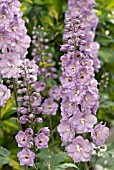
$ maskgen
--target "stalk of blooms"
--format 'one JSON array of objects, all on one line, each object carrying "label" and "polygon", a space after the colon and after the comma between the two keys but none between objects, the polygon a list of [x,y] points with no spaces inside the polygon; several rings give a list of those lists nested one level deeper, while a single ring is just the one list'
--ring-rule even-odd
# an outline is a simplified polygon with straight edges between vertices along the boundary
[{"label": "stalk of blooms", "polygon": [[2,0],[0,3],[0,49],[1,49],[3,54],[1,54],[0,59],[1,57],[0,64],[0,71],[3,77],[8,78],[12,78],[10,77],[16,78],[19,74],[19,70],[18,66],[20,66],[21,62],[21,60],[25,58],[27,51],[27,49],[30,45],[30,38],[27,34],[27,29],[26,29],[24,20],[22,18],[22,13],[20,10],[21,3],[17,0]]},{"label": "stalk of blooms", "polygon": [[74,18],[80,13],[82,16],[82,21],[84,24],[86,28],[86,34],[84,35],[85,34],[80,35],[82,39],[86,39],[86,47],[80,47],[83,49],[87,48],[91,50],[90,57],[92,58],[93,62],[93,66],[96,72],[97,71],[98,71],[100,67],[100,62],[98,58],[98,51],[100,46],[98,42],[94,42],[95,32],[98,22],[98,18],[95,13],[93,9],[93,8],[95,5],[95,0],[91,0],[89,3],[87,0],[79,0],[81,1],[77,0],[68,0],[69,7],[67,13],[66,11],[65,17],[68,18],[70,16]]},{"label": "stalk of blooms", "polygon": [[[90,159],[93,151],[93,147],[91,143],[86,139],[85,140],[82,136],[78,136],[78,134],[82,135],[85,133],[90,133],[94,143],[98,146],[101,146],[105,141],[109,133],[109,129],[103,125],[98,125],[94,129],[94,126],[97,122],[96,113],[98,108],[99,102],[98,103],[99,95],[97,85],[97,81],[95,80],[94,69],[94,61],[92,58],[92,53],[88,47],[87,42],[88,41],[86,37],[87,33],[91,30],[95,30],[96,26],[96,22],[92,26],[90,22],[88,23],[84,17],[85,10],[84,12],[82,7],[81,9],[81,5],[83,1],[69,0],[69,6],[65,16],[65,31],[63,36],[63,40],[67,43],[61,46],[61,50],[65,53],[61,58],[62,64],[62,75],[60,79],[62,85],[61,90],[61,96],[62,100],[61,107],[61,112],[62,118],[58,127],[57,128],[62,140],[62,145],[65,145],[65,149],[75,162],[88,162]],[[84,10],[86,9],[88,12],[88,8],[92,8],[94,4],[93,0],[89,2],[84,3]],[[97,136],[96,132],[100,130],[98,134],[99,137],[97,141]],[[101,137],[101,132],[103,137]],[[95,14],[92,15],[95,17]]]},{"label": "stalk of blooms", "polygon": [[[30,150],[30,149],[34,149],[33,144],[32,146],[31,141],[37,148],[37,143],[35,140],[38,135],[38,139],[40,143],[40,149],[42,148],[46,148],[48,147],[49,135],[49,130],[47,127],[47,133],[39,131],[34,133],[34,129],[35,123],[39,123],[38,124],[42,123],[42,119],[38,116],[40,106],[42,99],[42,98],[39,92],[38,92],[34,89],[37,78],[38,68],[33,59],[32,61],[25,59],[27,53],[27,49],[30,45],[31,38],[27,35],[27,29],[26,29],[24,20],[22,18],[22,13],[20,10],[21,3],[17,0],[1,0],[0,5],[0,49],[2,52],[2,54],[0,54],[0,71],[3,78],[15,78],[16,85],[17,83],[19,89],[18,92],[19,95],[23,95],[23,97],[19,97],[17,102],[16,86],[15,88],[14,86],[15,91],[15,95],[16,105],[18,108],[17,111],[19,114],[18,118],[21,125],[25,124],[25,132],[21,129],[18,133],[15,138],[18,144],[18,147],[22,147],[24,149],[17,154],[18,157],[21,165],[33,166],[34,164],[35,153],[31,151]],[[1,98],[0,106],[3,106],[6,102],[6,101],[10,96],[9,92],[10,92],[5,86],[1,84],[0,88]],[[19,102],[21,102],[22,107],[18,107],[18,101]],[[17,78],[21,78],[22,80],[20,83]],[[43,139],[46,140],[44,145]]]},{"label": "stalk of blooms", "polygon": [[24,59],[20,67],[20,75],[21,81],[18,81],[18,94],[22,95],[24,97],[18,97],[18,103],[22,102],[21,103],[21,107],[18,107],[18,110],[17,110],[20,115],[20,124],[25,125],[26,129],[25,131],[19,131],[19,132],[15,137],[16,140],[18,144],[18,147],[22,147],[24,149],[20,152],[19,152],[17,156],[19,157],[20,163],[22,165],[24,165],[33,166],[34,164],[35,153],[30,150],[35,148],[34,147],[35,145],[37,149],[48,148],[48,144],[50,132],[48,128],[46,126],[45,128],[45,132],[42,127],[37,133],[35,130],[35,124],[40,124],[44,122],[40,116],[40,114],[39,109],[42,101],[42,97],[38,91],[37,92],[35,86],[37,79],[38,67],[35,63],[34,60]]},{"label": "stalk of blooms", "polygon": [[[41,105],[42,110],[42,114],[45,115],[56,115],[56,114],[58,107],[57,101],[61,100],[60,99],[60,91],[58,86],[56,85],[51,86],[51,88],[48,87],[50,86],[47,79],[52,79],[53,81],[58,78],[57,73],[56,67],[55,69],[54,66],[54,62],[52,57],[53,57],[51,53],[49,52],[50,50],[50,48],[46,43],[49,41],[47,37],[47,33],[45,32],[44,31],[43,27],[39,26],[36,28],[37,27],[33,27],[33,41],[34,48],[32,53],[35,63],[38,64],[39,68],[38,74],[38,80],[35,85],[35,87],[36,91],[40,93],[44,100],[43,101]],[[48,94],[44,95],[43,95],[42,91],[43,92],[44,91]],[[39,81],[39,77],[41,77],[43,78],[42,82],[40,79]]]}]

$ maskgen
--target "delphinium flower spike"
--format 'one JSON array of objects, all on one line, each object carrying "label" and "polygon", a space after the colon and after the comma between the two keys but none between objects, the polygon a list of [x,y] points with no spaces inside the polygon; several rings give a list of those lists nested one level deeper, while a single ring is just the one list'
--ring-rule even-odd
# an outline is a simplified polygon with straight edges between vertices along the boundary
[{"label": "delphinium flower spike", "polygon": [[[65,27],[64,31],[63,40],[65,44],[61,46],[61,50],[65,53],[61,58],[62,64],[62,75],[60,79],[61,83],[61,96],[62,100],[61,107],[61,112],[62,118],[59,125],[57,129],[60,134],[62,142],[62,145],[65,145],[65,148],[69,155],[75,162],[88,162],[90,159],[94,149],[92,144],[89,140],[84,137],[86,133],[90,133],[94,143],[101,146],[105,141],[109,134],[109,130],[106,126],[101,124],[94,127],[97,122],[96,113],[98,108],[99,102],[98,103],[99,95],[97,85],[98,84],[95,78],[94,69],[95,69],[93,57],[92,58],[93,54],[87,44],[87,40],[86,36],[89,31],[93,29],[90,23],[88,23],[84,17],[83,8],[77,6],[83,3],[79,1],[73,0],[71,1],[69,0],[69,4],[68,9],[65,16]],[[87,0],[84,4],[84,9],[89,6],[93,7],[94,1],[89,2]],[[94,28],[93,31],[97,27],[95,22]],[[103,137],[101,137],[101,132]],[[100,131],[100,133],[97,132]]]},{"label": "delphinium flower spike", "polygon": [[[60,90],[56,82],[57,78],[58,78],[57,73],[57,71],[55,67],[55,63],[53,60],[53,55],[54,51],[53,47],[48,46],[47,43],[49,42],[48,35],[49,34],[44,31],[44,28],[39,25],[40,26],[34,27],[33,28],[33,39],[32,41],[34,46],[32,54],[36,64],[39,66],[38,77],[35,88],[41,94],[42,98],[43,99],[41,103],[42,115],[49,118],[49,123],[51,132],[52,144],[53,152],[54,150],[54,137],[52,132],[53,128],[51,115],[56,115],[58,107],[58,103],[60,99]],[[52,82],[53,84],[49,83]]]},{"label": "delphinium flower spike", "polygon": [[19,121],[22,126],[24,125],[24,129],[26,130],[20,130],[16,137],[15,137],[18,144],[18,147],[22,147],[24,149],[23,150],[19,152],[17,156],[19,157],[20,163],[21,165],[34,166],[34,165],[36,162],[34,163],[34,160],[37,155],[37,150],[40,149],[44,148],[48,148],[48,144],[50,132],[48,128],[49,127],[45,127],[38,129],[40,130],[35,130],[37,126],[38,125],[43,123],[43,121],[40,114],[41,112],[39,108],[41,104],[42,98],[42,97],[38,91],[36,91],[35,84],[37,80],[38,67],[35,63],[34,60],[24,59],[20,68],[20,76],[21,80],[19,81],[18,82],[18,94],[20,94],[20,97],[17,98],[19,104],[20,102],[21,106],[22,107],[18,107],[18,110],[17,110],[20,115],[20,119]]}]

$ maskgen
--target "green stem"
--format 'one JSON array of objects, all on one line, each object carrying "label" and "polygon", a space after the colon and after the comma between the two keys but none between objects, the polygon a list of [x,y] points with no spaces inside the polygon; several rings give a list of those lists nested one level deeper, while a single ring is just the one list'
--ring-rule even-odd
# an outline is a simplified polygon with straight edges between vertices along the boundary
[{"label": "green stem", "polygon": [[[17,109],[18,107],[17,94],[17,86],[15,78],[13,78],[12,81],[13,87],[14,95],[16,106]],[[22,131],[22,127],[20,123],[19,124],[20,117],[20,113],[17,112],[18,120],[19,126]]]},{"label": "green stem", "polygon": [[84,170],[89,170],[88,165],[85,161],[83,164],[84,166]]},{"label": "green stem", "polygon": [[26,164],[25,166],[25,170],[28,170],[28,166]]},{"label": "green stem", "polygon": [[51,134],[52,145],[53,153],[55,153],[55,149],[54,138],[52,130],[53,130],[52,127],[52,120],[50,115],[47,117],[49,118],[49,122]]},{"label": "green stem", "polygon": [[97,162],[97,158],[98,158],[96,154],[95,162],[93,168],[93,170],[95,170],[95,167]]}]

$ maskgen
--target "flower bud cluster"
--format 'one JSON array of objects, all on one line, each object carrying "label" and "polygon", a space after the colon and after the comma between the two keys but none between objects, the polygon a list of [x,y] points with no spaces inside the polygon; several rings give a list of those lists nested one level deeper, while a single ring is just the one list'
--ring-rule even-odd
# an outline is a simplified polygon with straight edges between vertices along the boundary
[{"label": "flower bud cluster", "polygon": [[[39,76],[42,76],[42,74],[44,75],[46,79],[50,78],[50,77],[54,79],[57,79],[58,78],[57,73],[57,71],[55,67],[54,68],[55,62],[54,64],[53,58],[52,51],[53,53],[53,48],[50,48],[48,45],[49,42],[48,35],[45,31],[44,33],[44,28],[39,25],[38,27],[33,27],[33,36],[32,36],[33,38],[32,42],[34,46],[34,48],[32,54],[33,57],[35,61],[39,66]],[[50,52],[51,50],[51,54]]]},{"label": "flower bud cluster", "polygon": [[[42,104],[41,106],[43,115],[56,115],[56,114],[58,107],[57,101],[61,100],[60,99],[60,91],[58,86],[56,85],[54,85],[50,87],[49,82],[50,82],[49,80],[55,81],[53,80],[58,78],[56,69],[54,66],[55,64],[53,60],[53,56],[50,52],[51,49],[50,48],[47,44],[49,41],[47,37],[47,33],[45,32],[44,31],[43,27],[39,26],[36,28],[37,27],[33,27],[33,41],[34,48],[32,53],[35,63],[39,66],[38,75],[38,80],[35,85],[35,87],[36,91],[40,93],[42,97]],[[52,49],[53,51],[53,48]]]},{"label": "flower bud cluster", "polygon": [[69,5],[68,10],[65,15],[66,18],[72,17],[70,18],[76,18],[77,16],[77,15],[81,14],[82,18],[82,24],[84,27],[83,28],[85,27],[86,31],[85,37],[86,41],[86,47],[83,47],[84,49],[87,48],[92,52],[90,52],[91,56],[90,57],[92,58],[93,62],[93,66],[96,72],[97,71],[98,71],[100,67],[100,62],[98,58],[98,51],[100,47],[99,43],[98,42],[94,42],[95,35],[95,31],[98,23],[98,17],[96,15],[94,10],[93,9],[94,5],[95,7],[95,0],[90,0],[90,2],[89,2],[86,0],[69,0],[68,3]]},{"label": "flower bud cluster", "polygon": [[20,102],[21,106],[22,107],[18,107],[17,111],[20,115],[20,124],[24,125],[25,128],[26,126],[26,130],[24,131],[20,130],[16,137],[15,137],[18,144],[18,147],[22,147],[24,149],[17,154],[18,158],[19,156],[20,164],[23,165],[33,166],[34,164],[35,153],[29,150],[31,149],[35,149],[34,146],[39,149],[46,148],[48,148],[48,144],[50,131],[49,131],[48,127],[44,127],[42,128],[37,132],[35,132],[35,127],[38,125],[43,123],[43,121],[41,117],[40,116],[41,111],[42,113],[42,109],[40,106],[42,101],[42,97],[38,91],[36,91],[35,84],[37,80],[37,77],[38,67],[35,63],[34,60],[24,59],[20,68],[20,76],[21,80],[18,82],[19,84],[18,94],[20,94],[20,97],[17,98],[19,104]]},{"label": "flower bud cluster", "polygon": [[[86,162],[90,160],[92,153],[94,148],[88,139],[84,139],[83,137],[87,133],[91,133],[91,137],[96,146],[101,146],[105,141],[109,133],[109,129],[104,125],[102,125],[102,121],[99,125],[94,126],[97,122],[96,113],[98,108],[99,102],[98,103],[99,95],[97,85],[97,81],[95,80],[94,69],[94,60],[92,60],[92,54],[87,47],[86,32],[87,34],[86,27],[86,23],[83,22],[83,15],[75,13],[71,13],[71,5],[68,10],[69,17],[65,19],[65,32],[63,36],[63,40],[67,43],[61,46],[61,50],[65,53],[61,58],[62,64],[62,75],[60,79],[62,85],[61,88],[61,96],[62,100],[61,107],[61,112],[62,118],[59,125],[57,129],[60,134],[62,142],[62,145],[65,145],[65,149],[75,162]],[[72,5],[72,11],[74,10],[75,6]],[[68,2],[74,2],[74,0],[72,0]],[[80,3],[80,1],[75,1],[75,2]],[[86,6],[89,2],[86,2]]]}]

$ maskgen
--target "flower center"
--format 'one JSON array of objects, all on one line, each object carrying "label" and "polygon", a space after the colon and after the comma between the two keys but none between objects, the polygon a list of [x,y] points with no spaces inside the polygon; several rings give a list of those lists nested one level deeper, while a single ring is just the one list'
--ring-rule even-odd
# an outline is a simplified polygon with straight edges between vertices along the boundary
[{"label": "flower center", "polygon": [[52,105],[48,105],[48,109],[51,109],[52,107]]},{"label": "flower center", "polygon": [[72,78],[67,78],[68,83],[69,82],[72,82]]},{"label": "flower center", "polygon": [[29,155],[24,155],[27,160],[29,157]]},{"label": "flower center", "polygon": [[4,94],[2,91],[0,94],[0,96],[1,98]]},{"label": "flower center", "polygon": [[84,124],[86,120],[83,118],[79,121],[83,124]]},{"label": "flower center", "polygon": [[77,96],[81,93],[80,92],[78,89],[75,94],[75,96]]},{"label": "flower center", "polygon": [[82,151],[82,147],[81,149],[80,145],[77,144],[76,147],[77,151],[80,152]]},{"label": "flower center", "polygon": [[7,64],[9,67],[13,67],[14,69],[14,64],[13,64],[9,62],[7,62]]},{"label": "flower center", "polygon": [[73,66],[71,67],[71,71],[75,72],[74,71],[77,69],[75,68],[77,67]]}]

